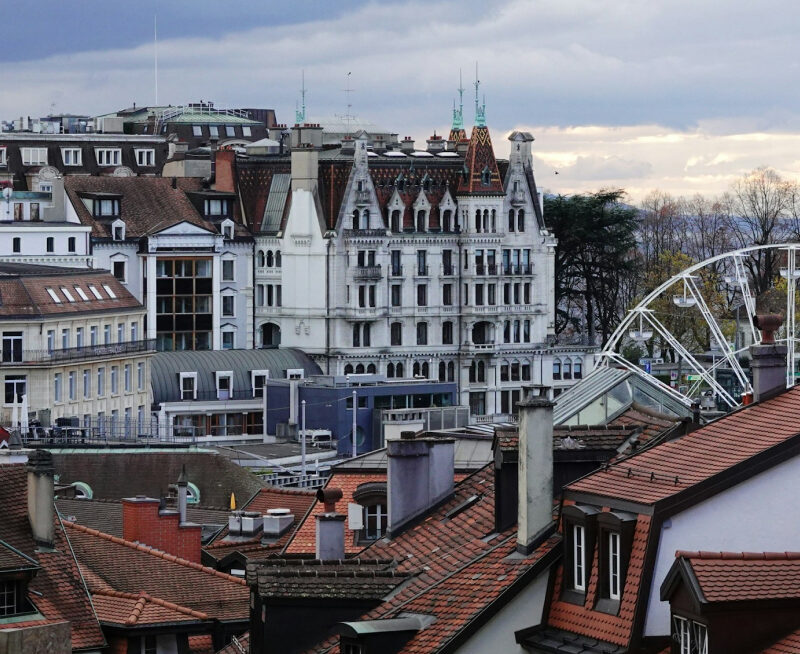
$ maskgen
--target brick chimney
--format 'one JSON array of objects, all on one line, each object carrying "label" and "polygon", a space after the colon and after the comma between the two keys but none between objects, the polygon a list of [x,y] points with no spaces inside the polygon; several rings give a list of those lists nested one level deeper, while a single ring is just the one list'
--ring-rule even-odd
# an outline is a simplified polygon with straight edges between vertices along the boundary
[{"label": "brick chimney", "polygon": [[396,535],[402,527],[451,495],[454,487],[454,438],[428,435],[423,434],[418,436],[412,431],[403,431],[400,439],[387,441],[388,466],[387,481],[387,530],[390,535]]},{"label": "brick chimney", "polygon": [[524,386],[523,391],[523,399],[518,403],[519,413],[519,445],[517,539],[517,551],[528,554],[535,549],[544,537],[548,535],[553,524],[552,512],[553,488],[553,402],[548,399],[549,388],[542,386]]},{"label": "brick chimney", "polygon": [[341,560],[345,559],[344,535],[345,527],[344,523],[346,516],[336,513],[336,502],[342,498],[342,490],[335,489],[318,489],[316,496],[318,500],[324,504],[324,512],[316,517],[316,559],[323,561]]},{"label": "brick chimney", "polygon": [[782,317],[777,314],[755,315],[754,322],[755,326],[761,331],[762,339],[760,344],[751,345],[749,349],[751,357],[750,365],[753,376],[753,398],[755,402],[761,401],[773,396],[785,389],[787,375],[786,360],[787,346],[775,344],[774,333],[781,325],[783,321]]},{"label": "brick chimney", "polygon": [[217,148],[213,154],[215,163],[215,190],[223,192],[234,192],[234,170],[236,154],[234,150],[229,148]]},{"label": "brick chimney", "polygon": [[123,511],[123,539],[142,543],[196,563],[201,563],[201,525],[180,521],[180,515],[177,511],[161,510],[159,500],[142,496],[122,499]]},{"label": "brick chimney", "polygon": [[27,469],[27,504],[29,520],[34,540],[38,546],[45,548],[52,548],[54,544],[55,531],[54,522],[55,517],[54,500],[54,470],[51,452],[45,450],[35,450],[28,456]]}]

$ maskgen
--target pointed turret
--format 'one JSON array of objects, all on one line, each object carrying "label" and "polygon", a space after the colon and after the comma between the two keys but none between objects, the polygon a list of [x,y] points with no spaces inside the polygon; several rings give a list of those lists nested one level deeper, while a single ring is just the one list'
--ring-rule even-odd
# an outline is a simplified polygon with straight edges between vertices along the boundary
[{"label": "pointed turret", "polygon": [[457,110],[454,102],[453,110],[453,116],[450,134],[449,133],[448,141],[452,143],[458,143],[459,141],[466,140],[466,133],[464,128],[463,113],[463,94],[464,90],[460,72],[460,79],[458,91],[459,93],[459,106]]}]

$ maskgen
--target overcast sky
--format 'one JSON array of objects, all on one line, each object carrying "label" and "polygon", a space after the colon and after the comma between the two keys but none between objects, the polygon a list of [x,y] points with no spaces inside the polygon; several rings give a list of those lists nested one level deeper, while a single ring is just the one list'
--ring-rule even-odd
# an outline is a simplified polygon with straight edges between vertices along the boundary
[{"label": "overcast sky", "polygon": [[650,0],[443,0],[366,2],[359,0],[275,1],[141,0],[136,3],[38,0],[35,11],[4,12],[3,47],[0,51],[0,117],[64,112],[97,114],[136,104],[155,103],[153,30],[154,16],[158,20],[159,102],[177,104],[204,99],[221,105],[275,108],[281,122],[291,122],[299,93],[301,70],[305,70],[309,119],[345,113],[347,73],[351,73],[353,113],[416,140],[448,130],[460,69],[464,73],[466,123],[473,121],[475,61],[480,65],[481,93],[486,95],[487,118],[499,156],[508,152],[504,136],[514,128],[533,132],[538,183],[553,193],[625,187],[635,201],[655,187],[677,193],[718,193],[738,176],[757,166],[770,165],[786,176],[800,179],[800,41],[796,37],[800,8],[796,0]]}]

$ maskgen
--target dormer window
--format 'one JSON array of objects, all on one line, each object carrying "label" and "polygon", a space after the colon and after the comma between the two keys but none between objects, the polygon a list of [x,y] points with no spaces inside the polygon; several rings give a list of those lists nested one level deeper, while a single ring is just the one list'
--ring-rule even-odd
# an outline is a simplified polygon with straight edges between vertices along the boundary
[{"label": "dormer window", "polygon": [[482,185],[487,186],[491,185],[491,173],[487,165],[483,170],[481,174],[481,181]]},{"label": "dormer window", "polygon": [[120,215],[120,199],[94,199],[94,217],[112,217]]},{"label": "dormer window", "polygon": [[197,372],[179,372],[180,394],[180,400],[197,400]]},{"label": "dormer window", "polygon": [[222,225],[222,231],[223,237],[227,240],[232,240],[234,236],[234,223],[230,220],[225,220]]},{"label": "dormer window", "polygon": [[125,235],[126,233],[125,223],[120,220],[113,222],[112,229],[112,239],[115,241],[124,241],[126,237]]},{"label": "dormer window", "polygon": [[233,377],[233,371],[218,371],[215,373],[216,377],[217,400],[227,400],[232,399],[233,385],[232,381]]},{"label": "dormer window", "polygon": [[121,163],[121,148],[95,148],[96,159],[98,166],[119,166]]},{"label": "dormer window", "polygon": [[141,167],[151,167],[155,165],[155,149],[137,149],[135,150],[137,165]]},{"label": "dormer window", "polygon": [[385,482],[366,482],[358,486],[353,493],[353,500],[358,503],[351,506],[351,510],[355,512],[351,516],[351,529],[358,532],[357,538],[360,542],[377,540],[385,535],[388,524],[387,501],[387,490]]},{"label": "dormer window", "polygon": [[227,199],[206,199],[204,202],[204,207],[205,215],[209,217],[218,216],[229,216],[230,201]]},{"label": "dormer window", "polygon": [[597,508],[581,505],[566,505],[562,511],[562,530],[564,537],[564,577],[562,591],[562,599],[569,602],[584,605],[588,583],[591,576],[591,564],[593,560],[596,534],[596,519],[598,512]]},{"label": "dormer window", "polygon": [[32,608],[27,600],[26,583],[21,580],[2,580],[0,583],[0,618],[4,618],[32,612]]},{"label": "dormer window", "polygon": [[0,166],[6,166],[7,164],[7,151],[6,147],[0,147]]},{"label": "dormer window", "polygon": [[82,166],[82,150],[79,148],[62,148],[61,151],[63,162],[65,166]]},{"label": "dormer window", "polygon": [[597,514],[598,542],[598,597],[595,608],[608,613],[617,614],[624,591],[628,563],[631,551],[636,521],[636,516],[624,512],[612,511]]}]

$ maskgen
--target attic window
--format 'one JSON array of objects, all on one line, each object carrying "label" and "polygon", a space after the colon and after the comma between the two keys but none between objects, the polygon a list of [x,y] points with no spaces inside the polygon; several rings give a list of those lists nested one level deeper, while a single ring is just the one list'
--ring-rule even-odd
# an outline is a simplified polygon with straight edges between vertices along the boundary
[{"label": "attic window", "polygon": [[482,185],[486,186],[490,185],[491,181],[491,174],[489,169],[487,165],[482,171],[481,175]]},{"label": "attic window", "polygon": [[46,288],[47,291],[49,295],[53,301],[54,302],[58,304],[62,303],[61,299],[57,294],[54,289],[50,288]]},{"label": "attic window", "polygon": [[89,301],[89,298],[85,292],[81,287],[75,286],[74,287],[74,288],[79,297],[84,301]]},{"label": "attic window", "polygon": [[230,201],[226,199],[206,199],[204,202],[204,211],[206,216],[229,216]]},{"label": "attic window", "polygon": [[95,297],[96,299],[100,300],[104,299],[102,295],[100,293],[95,286],[90,284],[88,287],[89,289]]},{"label": "attic window", "polygon": [[126,236],[126,231],[124,222],[120,221],[114,223],[112,233],[112,237],[114,241],[124,241]]},{"label": "attic window", "polygon": [[591,576],[591,565],[594,558],[594,552],[597,528],[596,524],[597,508],[579,505],[570,505],[564,507],[562,511],[562,532],[564,536],[564,570],[562,594],[562,600],[584,606],[588,582]]},{"label": "attic window", "polygon": [[61,291],[70,303],[71,302],[75,302],[74,296],[70,293],[68,289],[64,287],[61,287]]},{"label": "attic window", "polygon": [[93,202],[93,215],[96,217],[112,217],[120,215],[120,199],[95,199]]},{"label": "attic window", "polygon": [[31,612],[31,608],[26,599],[27,591],[25,582],[21,580],[5,580],[0,582],[0,618],[13,616]]},{"label": "attic window", "polygon": [[108,285],[104,284],[103,283],[103,287],[106,292],[111,299],[116,299],[116,295]]}]

